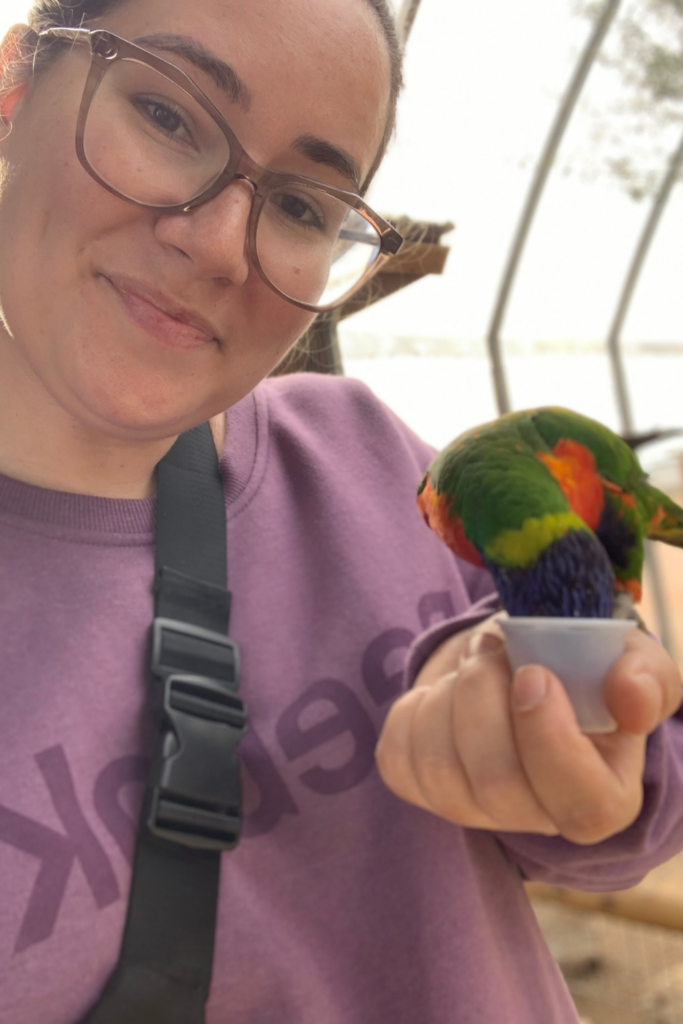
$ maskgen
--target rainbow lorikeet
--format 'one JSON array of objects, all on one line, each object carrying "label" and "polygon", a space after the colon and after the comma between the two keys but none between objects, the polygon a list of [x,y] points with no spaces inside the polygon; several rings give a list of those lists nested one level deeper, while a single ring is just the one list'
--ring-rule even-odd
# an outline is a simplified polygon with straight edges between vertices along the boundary
[{"label": "rainbow lorikeet", "polygon": [[645,536],[683,547],[683,509],[649,483],[633,450],[611,430],[591,419],[566,409],[548,407],[508,414],[462,434],[434,458],[418,490],[418,505],[426,522],[456,555],[491,572],[502,602],[510,615],[534,616],[612,617],[616,605],[640,601]]}]

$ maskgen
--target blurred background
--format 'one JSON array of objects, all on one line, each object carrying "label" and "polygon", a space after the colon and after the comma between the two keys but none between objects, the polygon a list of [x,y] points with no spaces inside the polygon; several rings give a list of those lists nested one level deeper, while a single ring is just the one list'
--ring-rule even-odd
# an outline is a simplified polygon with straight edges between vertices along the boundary
[{"label": "blurred background", "polygon": [[[335,343],[335,369],[364,381],[422,437],[439,448],[467,427],[495,417],[500,410],[492,374],[491,349],[497,347],[509,408],[518,409],[541,404],[562,404],[599,419],[617,431],[645,432],[683,426],[683,189],[678,186],[683,152],[683,0],[406,0],[393,0],[400,26],[409,26],[405,79],[395,139],[368,198],[383,215],[419,222],[414,236],[423,243],[416,258],[383,291],[399,290],[325,328],[322,344]],[[605,897],[528,887],[538,916],[584,1020],[593,1024],[683,1024],[683,865],[677,857],[633,890]],[[606,32],[549,168],[550,172],[495,331],[491,323],[514,239],[553,122],[587,45],[601,24]],[[645,618],[683,665],[683,551],[658,550],[654,580],[650,563],[643,609]],[[638,450],[656,485],[683,500],[683,435],[646,444]],[[620,295],[649,221],[649,246],[630,296],[615,321]],[[0,30],[26,18],[28,0],[0,0]],[[621,357],[622,391],[618,391],[608,343],[610,336]]]}]

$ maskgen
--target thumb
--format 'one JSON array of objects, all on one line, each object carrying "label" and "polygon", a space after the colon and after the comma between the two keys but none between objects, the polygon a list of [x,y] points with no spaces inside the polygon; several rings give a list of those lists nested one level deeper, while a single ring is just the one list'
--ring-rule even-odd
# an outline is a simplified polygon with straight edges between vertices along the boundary
[{"label": "thumb", "polygon": [[642,768],[644,761],[645,737],[618,732],[591,738],[581,732],[571,703],[561,682],[552,672],[540,665],[525,665],[514,673],[511,692],[511,713],[518,754],[531,788],[539,802],[565,839],[582,844],[593,844],[624,828],[635,820],[642,804]]},{"label": "thumb", "polygon": [[573,741],[585,742],[586,738],[579,726],[575,712],[566,690],[560,679],[546,667],[538,664],[521,665],[513,674],[511,690],[511,707],[515,731],[518,737],[544,734],[545,736],[554,733],[557,740],[565,741],[570,735]]}]

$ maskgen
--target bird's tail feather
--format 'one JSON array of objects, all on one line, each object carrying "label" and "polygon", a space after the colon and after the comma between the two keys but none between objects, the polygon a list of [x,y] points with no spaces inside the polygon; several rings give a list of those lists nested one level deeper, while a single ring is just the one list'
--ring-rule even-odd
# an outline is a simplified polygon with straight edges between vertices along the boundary
[{"label": "bird's tail feather", "polygon": [[683,509],[667,495],[648,484],[645,502],[647,514],[645,535],[652,540],[658,540],[676,546],[683,547]]}]

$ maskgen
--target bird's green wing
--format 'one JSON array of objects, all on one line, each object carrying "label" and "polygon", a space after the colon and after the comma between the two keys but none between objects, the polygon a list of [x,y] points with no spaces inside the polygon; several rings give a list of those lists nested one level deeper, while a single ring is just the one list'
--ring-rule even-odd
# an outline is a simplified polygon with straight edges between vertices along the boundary
[{"label": "bird's green wing", "polygon": [[558,483],[535,454],[538,447],[545,447],[526,415],[514,414],[464,434],[441,452],[430,466],[429,475],[432,487],[449,501],[449,514],[461,518],[465,535],[488,560],[504,566],[523,566],[533,564],[542,550],[570,529],[588,529],[572,510]]},{"label": "bird's green wing", "polygon": [[598,473],[627,492],[634,492],[647,478],[635,453],[619,436],[598,422],[572,411],[557,407],[546,407],[530,412],[535,429],[551,450],[563,439],[571,439],[588,448],[594,456]]}]

